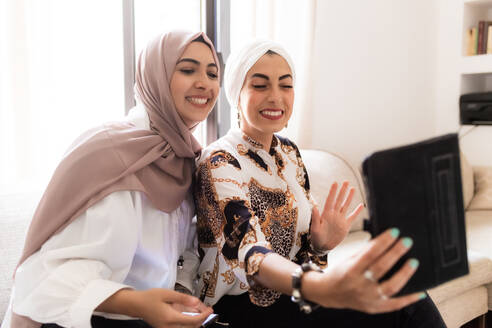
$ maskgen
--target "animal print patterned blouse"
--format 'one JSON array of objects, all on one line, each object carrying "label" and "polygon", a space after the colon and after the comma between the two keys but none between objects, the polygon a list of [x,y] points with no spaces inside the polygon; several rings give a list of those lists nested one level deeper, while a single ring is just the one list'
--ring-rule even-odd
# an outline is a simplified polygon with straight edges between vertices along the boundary
[{"label": "animal print patterned blouse", "polygon": [[228,134],[205,149],[198,162],[194,194],[197,213],[197,231],[201,261],[197,294],[206,304],[213,305],[224,295],[239,295],[249,290],[251,302],[260,306],[269,306],[275,302],[280,293],[254,283],[253,276],[259,269],[260,263],[268,253],[275,252],[299,264],[311,260],[322,266],[326,266],[326,254],[315,254],[311,247],[309,230],[314,203],[310,194],[308,176],[297,147],[294,143],[285,138],[274,135],[269,153],[261,148],[261,144],[237,130],[231,130]]}]

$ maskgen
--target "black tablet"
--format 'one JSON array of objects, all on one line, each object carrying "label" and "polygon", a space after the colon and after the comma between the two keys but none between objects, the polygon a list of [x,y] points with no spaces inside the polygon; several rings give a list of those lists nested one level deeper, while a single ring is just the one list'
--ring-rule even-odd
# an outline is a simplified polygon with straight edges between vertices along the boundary
[{"label": "black tablet", "polygon": [[363,161],[362,170],[367,197],[369,217],[364,223],[364,228],[374,237],[389,228],[395,227],[401,230],[400,236],[413,238],[414,243],[411,249],[382,280],[393,274],[409,258],[417,258],[420,262],[419,268],[399,294],[405,294],[429,289],[452,279],[465,275],[469,272],[467,255],[459,147],[457,134],[448,134],[409,145],[375,152]]}]

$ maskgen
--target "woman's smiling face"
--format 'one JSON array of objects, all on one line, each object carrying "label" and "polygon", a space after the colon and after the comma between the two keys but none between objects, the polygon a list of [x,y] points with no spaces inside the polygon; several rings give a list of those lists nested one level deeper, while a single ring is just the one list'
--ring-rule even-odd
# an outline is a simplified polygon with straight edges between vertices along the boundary
[{"label": "woman's smiling face", "polygon": [[211,49],[203,42],[191,42],[187,47],[178,61],[171,79],[170,90],[177,110],[184,123],[190,128],[194,126],[198,123],[206,119],[216,102],[219,91],[218,68],[213,56]]},{"label": "woman's smiling face", "polygon": [[293,80],[291,68],[285,59],[281,56],[275,53],[270,54],[266,53],[251,68],[247,73],[239,98],[239,109],[241,113],[241,119],[240,123],[242,131],[258,141],[263,141],[271,139],[273,133],[280,131],[285,127],[292,113],[294,99]]}]

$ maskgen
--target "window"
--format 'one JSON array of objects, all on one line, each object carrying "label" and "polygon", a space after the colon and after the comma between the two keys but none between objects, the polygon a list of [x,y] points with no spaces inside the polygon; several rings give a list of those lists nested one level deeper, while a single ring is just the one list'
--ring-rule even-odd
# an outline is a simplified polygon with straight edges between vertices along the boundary
[{"label": "window", "polygon": [[123,115],[123,105],[122,8],[120,2],[92,0],[45,0],[15,1],[0,1],[0,79],[0,192],[10,192],[28,187],[43,188],[72,140],[85,130],[106,121],[117,119]]},{"label": "window", "polygon": [[[117,120],[125,115],[125,92],[124,19],[124,4],[131,3],[134,25],[134,43],[131,50],[136,52],[135,59],[148,40],[157,34],[172,29],[203,30],[202,13],[205,0],[134,0],[111,1],[89,0],[20,0],[0,1],[0,85],[0,194],[32,189],[44,189],[55,168],[74,139],[84,131],[107,121]],[[194,134],[203,141],[205,127],[199,127]]]}]

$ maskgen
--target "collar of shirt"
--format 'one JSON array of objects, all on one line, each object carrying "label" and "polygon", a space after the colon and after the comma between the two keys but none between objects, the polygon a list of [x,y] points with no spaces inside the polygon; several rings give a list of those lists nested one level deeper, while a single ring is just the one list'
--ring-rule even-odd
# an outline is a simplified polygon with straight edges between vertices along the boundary
[{"label": "collar of shirt", "polygon": [[[231,129],[230,134],[239,142],[243,144],[246,148],[255,152],[262,151],[266,152],[263,148],[263,144],[262,144],[246,134],[242,130],[238,129]],[[273,156],[277,150],[277,147],[281,144],[277,137],[274,133],[270,149],[268,153]]]}]

